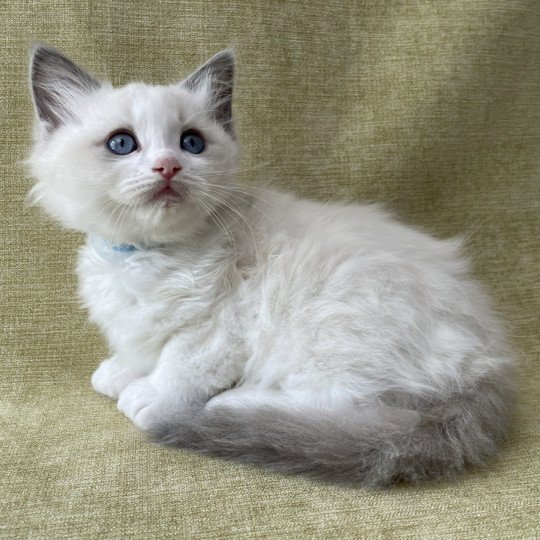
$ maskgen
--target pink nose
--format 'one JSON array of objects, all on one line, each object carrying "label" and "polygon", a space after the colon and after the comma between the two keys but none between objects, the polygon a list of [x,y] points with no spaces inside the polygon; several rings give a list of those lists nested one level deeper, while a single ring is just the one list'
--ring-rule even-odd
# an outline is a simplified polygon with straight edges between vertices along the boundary
[{"label": "pink nose", "polygon": [[157,160],[152,170],[160,173],[162,177],[168,181],[169,180],[176,175],[177,172],[181,170],[181,166],[177,159],[168,157]]}]

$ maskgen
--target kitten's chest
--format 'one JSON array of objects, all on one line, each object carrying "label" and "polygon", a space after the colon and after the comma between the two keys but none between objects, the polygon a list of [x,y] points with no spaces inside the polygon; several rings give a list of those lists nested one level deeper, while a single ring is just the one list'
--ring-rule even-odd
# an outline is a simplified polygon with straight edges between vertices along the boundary
[{"label": "kitten's chest", "polygon": [[128,340],[164,339],[188,323],[203,316],[212,300],[213,292],[210,287],[205,288],[198,285],[200,281],[193,270],[176,258],[171,258],[159,253],[126,253],[110,251],[106,252],[98,251],[90,245],[81,250],[79,262],[80,293],[93,321],[100,325],[110,338],[116,340],[123,336]]}]

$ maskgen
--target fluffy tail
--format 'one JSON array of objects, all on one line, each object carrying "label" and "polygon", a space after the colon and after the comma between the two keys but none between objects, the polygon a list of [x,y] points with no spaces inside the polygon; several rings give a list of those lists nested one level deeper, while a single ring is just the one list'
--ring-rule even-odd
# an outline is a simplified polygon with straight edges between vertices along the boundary
[{"label": "fluffy tail", "polygon": [[327,412],[273,407],[241,408],[233,406],[207,408],[195,405],[157,426],[150,433],[157,442],[198,452],[260,465],[286,473],[302,473],[320,479],[358,484],[368,487],[385,487],[400,482],[413,482],[451,476],[468,465],[481,465],[493,456],[507,432],[511,392],[488,382],[483,382],[468,391],[449,396],[443,402],[409,397],[407,407],[382,407],[367,413],[360,408],[331,415]]}]

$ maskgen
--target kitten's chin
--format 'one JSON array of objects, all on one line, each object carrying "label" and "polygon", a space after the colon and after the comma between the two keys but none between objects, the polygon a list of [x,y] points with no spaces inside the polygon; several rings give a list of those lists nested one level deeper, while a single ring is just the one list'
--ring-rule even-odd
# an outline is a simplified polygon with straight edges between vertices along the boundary
[{"label": "kitten's chin", "polygon": [[197,207],[176,193],[172,194],[166,193],[157,194],[143,205],[134,206],[131,215],[127,212],[119,220],[113,216],[109,221],[95,223],[90,233],[103,237],[112,244],[160,245],[184,242],[192,238],[205,223],[205,219]]}]

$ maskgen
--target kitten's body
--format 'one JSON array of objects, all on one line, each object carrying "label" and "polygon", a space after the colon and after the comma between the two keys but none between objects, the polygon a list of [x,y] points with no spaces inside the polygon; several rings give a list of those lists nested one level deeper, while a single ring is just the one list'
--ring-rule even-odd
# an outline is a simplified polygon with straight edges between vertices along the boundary
[{"label": "kitten's body", "polygon": [[[221,117],[214,127],[205,121],[218,150],[208,150],[209,169],[191,174],[188,157],[180,176],[188,190],[205,177],[223,182],[208,213],[198,207],[163,209],[143,216],[128,212],[114,223],[90,217],[77,226],[77,215],[92,215],[86,208],[65,216],[53,206],[45,179],[37,186],[37,195],[51,212],[68,224],[115,241],[135,243],[137,249],[121,250],[94,236],[80,253],[81,292],[92,318],[106,333],[114,356],[103,362],[91,380],[97,391],[118,399],[118,407],[138,425],[166,443],[264,464],[281,469],[356,480],[371,485],[449,475],[469,463],[484,463],[505,436],[510,399],[512,363],[501,326],[493,316],[487,298],[468,276],[467,264],[459,254],[459,241],[440,241],[398,223],[377,206],[314,203],[268,190],[262,192],[236,188],[230,172],[235,161],[234,140],[228,128],[220,128]],[[50,165],[51,138],[43,138],[33,156],[34,175],[43,177],[39,163]],[[160,126],[154,108],[134,105],[132,110]],[[181,104],[204,113],[203,100],[198,96]],[[161,136],[158,127],[153,126],[153,141]],[[186,212],[198,217],[186,221]]]}]

